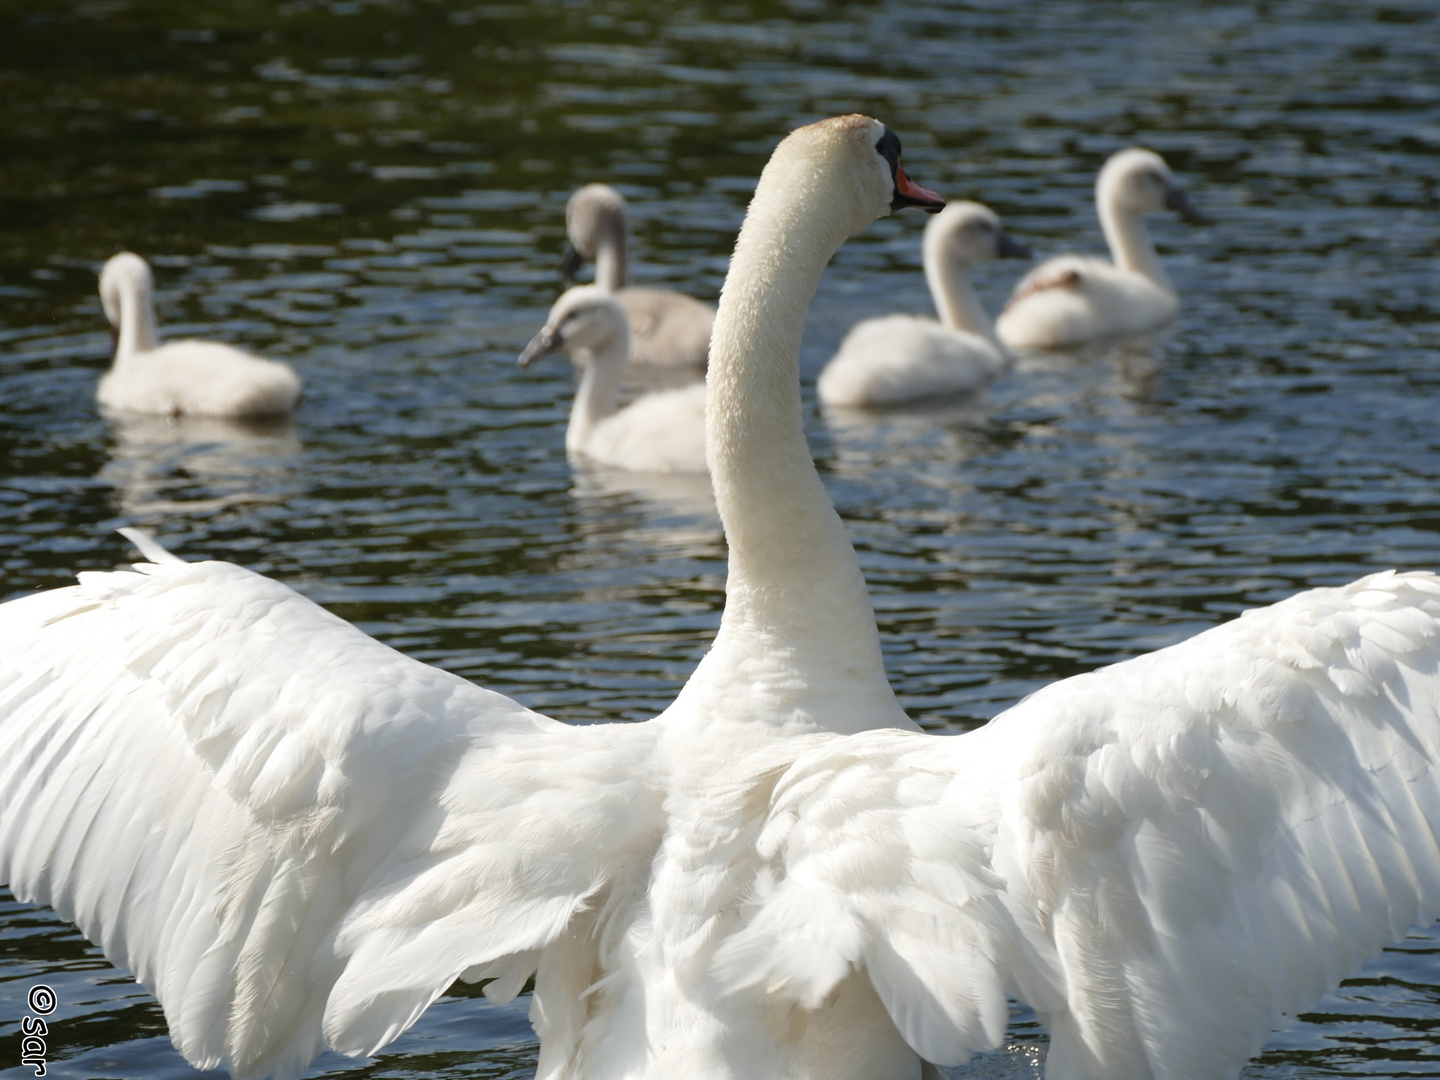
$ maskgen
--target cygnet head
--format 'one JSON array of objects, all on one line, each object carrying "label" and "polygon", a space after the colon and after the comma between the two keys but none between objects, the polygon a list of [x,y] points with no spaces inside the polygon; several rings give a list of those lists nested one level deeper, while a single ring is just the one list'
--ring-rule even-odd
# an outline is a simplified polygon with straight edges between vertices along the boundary
[{"label": "cygnet head", "polygon": [[153,290],[153,278],[150,268],[143,258],[130,252],[121,252],[111,257],[104,266],[99,279],[99,289],[104,312],[113,329],[119,332],[122,314],[122,297],[126,295],[137,297],[148,308]]},{"label": "cygnet head", "polygon": [[153,296],[153,279],[149,266],[140,256],[123,251],[108,260],[100,276],[99,288],[104,312],[111,326],[112,352],[116,361],[152,350],[158,345]]},{"label": "cygnet head", "polygon": [[1006,234],[996,213],[982,204],[969,201],[952,202],[928,222],[925,229],[924,248],[928,259],[940,258],[957,267],[973,266],[999,258],[1032,258],[1032,251]]},{"label": "cygnet head", "polygon": [[622,366],[629,350],[629,326],[624,312],[612,294],[594,285],[582,285],[567,290],[553,305],[545,324],[519,355],[519,365],[524,368],[544,356],[557,352],[572,353],[582,348],[591,351],[593,363],[603,364],[613,359]]},{"label": "cygnet head", "polygon": [[1191,204],[1175,181],[1169,168],[1158,154],[1141,148],[1129,148],[1113,155],[1103,167],[1097,180],[1097,202],[1136,214],[1172,210],[1190,224],[1204,224],[1207,220]]},{"label": "cygnet head", "polygon": [[569,281],[584,260],[594,260],[607,239],[613,243],[625,243],[627,230],[627,206],[624,198],[617,190],[607,184],[591,183],[577,190],[568,201],[566,210],[567,248],[560,266],[561,275]]}]

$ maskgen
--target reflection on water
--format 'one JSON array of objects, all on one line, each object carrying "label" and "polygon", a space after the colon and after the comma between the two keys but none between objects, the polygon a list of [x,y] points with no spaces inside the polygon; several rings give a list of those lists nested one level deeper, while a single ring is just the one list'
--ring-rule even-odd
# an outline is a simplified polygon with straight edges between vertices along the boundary
[{"label": "reflection on water", "polygon": [[280,503],[297,488],[290,480],[304,449],[294,422],[289,420],[260,423],[217,418],[148,416],[135,414],[112,415],[114,440],[111,456],[99,475],[116,487],[119,512],[137,521],[161,521],[168,515],[207,515],[247,502]]},{"label": "reflection on water", "polygon": [[[786,128],[855,108],[890,122],[916,179],[952,197],[984,200],[1037,255],[1103,249],[1093,203],[1094,172],[1110,151],[1138,142],[1161,151],[1214,224],[1196,230],[1156,217],[1153,234],[1184,303],[1176,329],[1141,357],[1026,357],[982,395],[930,415],[840,416],[806,405],[811,444],[870,580],[890,674],[911,715],[935,731],[970,727],[1048,681],[1178,640],[1254,604],[1386,566],[1440,563],[1439,366],[1440,100],[1433,55],[1440,14],[1431,0],[1341,6],[1317,0],[1157,5],[1108,0],[983,5],[746,0],[735,4],[296,0],[283,4],[19,0],[0,13],[8,49],[0,143],[0,498],[6,596],[134,558],[113,528],[140,523],[186,557],[226,556],[288,582],[384,640],[569,721],[643,719],[668,705],[713,634],[723,597],[724,545],[706,498],[569,463],[563,450],[570,372],[516,372],[513,360],[556,298],[566,198],[592,179],[617,184],[632,207],[636,279],[713,300],[758,167]],[[293,428],[249,433],[108,421],[92,405],[107,350],[94,269],[122,247],[163,265],[159,318],[169,335],[213,337],[292,362],[308,389]],[[42,977],[60,992],[54,1076],[193,1076],[169,1046],[157,1005],[53,915],[0,898],[0,1041],[14,1033],[24,988]],[[1279,1035],[1248,1078],[1435,1074],[1440,1013],[1440,944],[1427,929]],[[375,1066],[328,1056],[321,1075],[524,1077],[535,1067],[525,1001],[492,1007],[457,987]],[[801,346],[805,391],[853,322],[879,313],[931,310],[920,267],[920,221],[897,214],[848,244],[822,280]],[[1022,1009],[1011,1024],[1016,1050],[978,1060],[963,1076],[1034,1076],[1041,1035]],[[994,312],[1022,267],[990,264],[972,278]]]},{"label": "reflection on water", "polygon": [[632,517],[641,533],[641,542],[649,548],[660,547],[677,554],[683,551],[703,551],[713,556],[723,541],[714,495],[707,475],[683,473],[638,473],[600,466],[573,458],[574,482],[570,492],[582,517],[595,522],[598,532],[607,530],[603,522]]},{"label": "reflection on water", "polygon": [[[898,408],[876,409],[824,406],[821,414],[833,444],[827,465],[834,476],[865,480],[878,468],[902,469],[943,460],[953,466],[962,463],[966,454],[975,451],[994,430],[991,415],[992,406],[985,390],[961,396]],[[945,486],[966,484],[963,469],[950,467],[930,477]]]}]

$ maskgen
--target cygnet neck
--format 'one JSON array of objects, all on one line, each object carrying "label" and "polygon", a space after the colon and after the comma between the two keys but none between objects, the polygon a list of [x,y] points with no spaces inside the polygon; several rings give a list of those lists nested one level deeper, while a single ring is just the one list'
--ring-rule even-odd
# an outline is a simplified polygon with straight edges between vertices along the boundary
[{"label": "cygnet neck", "polygon": [[1140,274],[1167,291],[1174,291],[1149,237],[1140,211],[1126,204],[1120,191],[1115,186],[1105,185],[1097,190],[1097,207],[1102,227],[1113,261],[1122,269]]},{"label": "cygnet neck", "polygon": [[981,336],[999,348],[992,321],[965,274],[970,265],[946,251],[945,237],[927,229],[923,249],[923,262],[926,279],[940,321],[951,329]]},{"label": "cygnet neck", "polygon": [[590,361],[586,364],[572,407],[566,433],[565,445],[568,451],[582,451],[596,425],[615,413],[618,388],[623,378],[629,348],[628,337],[621,333],[590,349]]},{"label": "cygnet neck", "polygon": [[596,253],[596,269],[595,284],[609,292],[614,293],[629,285],[628,264],[628,225],[623,212],[605,215],[600,224],[600,235]]},{"label": "cygnet neck", "polygon": [[151,351],[158,347],[158,334],[152,293],[147,281],[128,279],[117,289],[119,305],[118,328],[114,360],[118,365],[136,355]]},{"label": "cygnet neck", "polygon": [[[781,146],[765,169],[740,232],[715,319],[707,384],[706,428],[709,468],[729,551],[726,604],[712,656],[741,657],[753,689],[777,690],[789,701],[858,685],[875,705],[865,726],[906,723],[886,680],[872,608],[854,550],[815,469],[803,429],[799,381],[799,348],[805,315],[828,260],[856,227],[827,184],[827,175],[793,147]],[[815,687],[815,672],[825,672],[826,688]]]}]

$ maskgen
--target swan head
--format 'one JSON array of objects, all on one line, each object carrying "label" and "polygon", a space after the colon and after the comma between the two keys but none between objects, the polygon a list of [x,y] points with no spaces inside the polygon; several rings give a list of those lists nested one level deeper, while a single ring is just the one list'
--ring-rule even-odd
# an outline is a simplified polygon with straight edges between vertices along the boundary
[{"label": "swan head", "polygon": [[594,260],[602,246],[608,240],[612,242],[624,241],[627,230],[627,206],[624,197],[610,185],[593,182],[578,189],[568,201],[566,211],[567,246],[560,265],[561,276],[567,281],[573,277],[583,261]]},{"label": "swan head", "polygon": [[1032,258],[1032,252],[1009,236],[1002,228],[998,215],[988,207],[971,201],[960,201],[948,205],[928,222],[925,229],[924,248],[927,261],[939,260],[960,267],[972,266],[1000,258]]},{"label": "swan head", "polygon": [[153,293],[153,278],[150,268],[143,258],[130,252],[121,252],[111,257],[102,269],[99,280],[99,290],[104,312],[113,329],[119,331],[122,312],[122,298],[128,295],[146,299]]},{"label": "swan head", "polygon": [[822,215],[838,226],[842,239],[867,226],[877,218],[909,205],[935,213],[944,207],[944,199],[910,180],[902,166],[899,138],[883,123],[856,113],[824,120],[793,130],[777,147],[762,173],[756,200],[760,201],[760,191],[789,190],[792,202],[805,203],[813,214]]},{"label": "swan head", "polygon": [[556,352],[572,353],[584,349],[591,353],[593,363],[602,364],[614,356],[622,366],[629,350],[629,326],[623,310],[612,294],[597,286],[585,285],[568,289],[553,305],[545,324],[519,355],[519,366],[526,367],[538,359]]},{"label": "swan head", "polygon": [[879,126],[880,132],[875,144],[875,149],[885,163],[891,185],[888,209],[894,211],[911,205],[932,214],[940,212],[945,205],[945,200],[936,193],[912,182],[901,165],[901,146],[897,135],[886,126],[871,119],[870,124]]},{"label": "swan head", "polygon": [[1168,166],[1158,154],[1141,148],[1130,148],[1112,155],[1104,165],[1097,180],[1097,201],[1136,215],[1167,210],[1174,212],[1190,224],[1204,224],[1207,220],[1193,206],[1175,180]]}]

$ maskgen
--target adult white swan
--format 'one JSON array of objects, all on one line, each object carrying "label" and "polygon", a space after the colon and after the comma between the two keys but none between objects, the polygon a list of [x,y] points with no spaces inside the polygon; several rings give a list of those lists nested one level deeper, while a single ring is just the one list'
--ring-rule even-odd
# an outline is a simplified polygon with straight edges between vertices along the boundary
[{"label": "adult white swan", "polygon": [[903,313],[864,320],[851,329],[817,381],[817,394],[824,404],[854,407],[885,407],[927,401],[973,391],[995,377],[1005,366],[1008,357],[994,333],[992,323],[965,275],[970,267],[1001,257],[1030,258],[1030,252],[1006,235],[995,212],[975,202],[952,203],[927,223],[922,249],[926,280],[941,321]]},{"label": "adult white swan", "polygon": [[1144,214],[1169,208],[1191,224],[1205,222],[1177,185],[1166,163],[1155,153],[1138,147],[1117,152],[1105,164],[1096,181],[1097,209],[1113,261],[1067,254],[1047,260],[1020,280],[995,326],[1000,339],[1013,350],[1064,350],[1149,336],[1168,326],[1179,310],[1179,299],[1158,258],[1143,221]]},{"label": "adult white swan", "polygon": [[519,363],[523,368],[541,357],[559,351],[589,355],[572,407],[565,440],[567,450],[627,471],[704,473],[706,468],[704,431],[705,391],[704,383],[646,394],[617,411],[615,399],[626,369],[630,338],[625,313],[613,295],[594,285],[571,287],[555,302],[547,320],[521,353]]},{"label": "adult white swan", "polygon": [[580,188],[570,197],[566,212],[568,244],[560,269],[567,281],[585,260],[596,261],[595,284],[614,294],[627,314],[631,330],[630,371],[643,383],[703,380],[716,308],[674,290],[630,285],[628,257],[629,229],[627,206],[623,196],[610,185],[595,183]]},{"label": "adult white swan", "polygon": [[672,706],[653,722],[571,728],[385,648],[281,585],[223,562],[182,563],[146,542],[150,563],[0,607],[0,874],[20,896],[53,903],[157,992],[177,1044],[191,1061],[246,1077],[297,1074],[321,1047],[371,1053],[401,1033],[456,976],[488,979],[492,997],[515,995],[532,973],[542,1078],[918,1078],[923,1060],[950,1064],[1004,1039],[1008,992],[1031,1003],[1051,1029],[1050,1077],[1195,1079],[1232,1076],[1281,1012],[1301,1008],[1418,918],[1433,918],[1439,897],[1440,579],[1385,573],[1264,608],[1173,648],[1056,684],[969,735],[943,739],[917,732],[891,693],[859,564],[806,450],[797,377],[803,315],[827,260],[847,236],[897,204],[939,205],[900,171],[897,140],[881,123],[853,115],[798,129],[771,156],[738,239],[717,322],[707,417],[712,477],[731,552],[726,606],[717,639]]},{"label": "adult white swan", "polygon": [[113,365],[98,383],[97,400],[102,407],[127,412],[180,416],[243,418],[281,415],[294,410],[301,396],[301,381],[289,366],[219,343],[191,339],[159,344],[155,318],[152,274],[148,265],[140,256],[124,251],[111,257],[102,270],[99,286],[103,309],[110,323],[115,344]]}]

